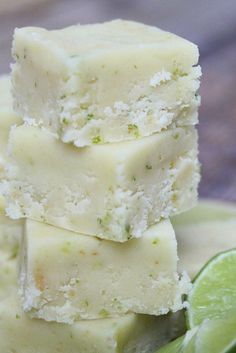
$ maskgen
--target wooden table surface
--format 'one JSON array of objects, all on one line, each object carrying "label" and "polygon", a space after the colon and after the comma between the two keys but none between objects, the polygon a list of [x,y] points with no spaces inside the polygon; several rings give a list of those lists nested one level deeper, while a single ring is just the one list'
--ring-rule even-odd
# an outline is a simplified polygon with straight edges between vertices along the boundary
[{"label": "wooden table surface", "polygon": [[58,28],[76,23],[92,23],[117,18],[133,19],[157,26],[184,36],[198,44],[201,52],[201,63],[203,70],[203,77],[201,89],[202,101],[199,130],[200,140],[200,158],[202,165],[202,179],[200,187],[200,196],[210,197],[232,201],[236,201],[236,0],[175,0],[67,0],[0,0],[0,73],[9,72],[10,54],[10,45],[14,28],[27,25],[42,26],[49,28]]}]

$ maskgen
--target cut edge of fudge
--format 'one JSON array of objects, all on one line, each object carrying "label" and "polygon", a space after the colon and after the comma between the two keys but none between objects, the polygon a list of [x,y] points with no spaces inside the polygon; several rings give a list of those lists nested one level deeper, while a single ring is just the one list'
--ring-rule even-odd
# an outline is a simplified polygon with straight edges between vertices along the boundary
[{"label": "cut edge of fudge", "polygon": [[5,352],[16,351],[19,353],[32,353],[32,349],[36,349],[46,353],[57,353],[58,349],[62,349],[64,353],[78,353],[78,345],[80,348],[80,353],[95,353],[99,352],[108,353],[118,353],[122,352],[127,353],[135,349],[144,353],[148,353],[153,350],[164,344],[176,335],[175,324],[171,316],[167,315],[163,317],[155,317],[146,315],[128,314],[124,316],[111,319],[103,319],[91,321],[80,321],[70,325],[66,325],[55,323],[49,323],[42,320],[29,318],[27,314],[23,312],[18,294],[17,281],[20,242],[22,230],[22,223],[13,221],[4,216],[0,216],[0,277],[1,281],[0,294],[0,351]]},{"label": "cut edge of fudge", "polygon": [[40,318],[49,321],[55,321],[69,324],[78,320],[97,319],[108,317],[114,317],[131,312],[159,316],[171,311],[175,312],[183,308],[182,296],[188,293],[191,286],[187,274],[177,275],[177,245],[173,228],[169,220],[165,220],[149,228],[140,239],[134,239],[122,244],[96,238],[68,231],[30,220],[26,220],[24,230],[24,238],[20,280],[22,301],[24,310],[32,317]]},{"label": "cut edge of fudge", "polygon": [[187,127],[170,130],[138,140],[114,144],[107,144],[88,147],[81,149],[62,143],[47,131],[33,126],[21,126],[12,129],[9,142],[9,148],[11,159],[8,166],[6,179],[0,183],[0,190],[6,199],[6,211],[10,218],[16,219],[25,217],[81,233],[117,241],[123,242],[133,237],[140,237],[147,228],[161,219],[183,211],[194,206],[197,199],[197,189],[199,181],[199,168],[197,142],[197,134],[194,128]]},{"label": "cut edge of fudge", "polygon": [[[27,122],[44,126],[54,132],[66,143],[74,143],[77,147],[101,143],[131,140],[150,135],[166,129],[172,124],[183,126],[196,124],[198,120],[198,109],[200,102],[198,93],[201,70],[197,64],[199,56],[197,46],[186,40],[175,35],[156,28],[133,22],[119,20],[96,25],[73,26],[65,29],[53,31],[32,27],[16,29],[13,44],[13,55],[16,61],[13,67],[13,92],[15,108]],[[145,33],[139,40],[134,30]],[[90,38],[85,37],[90,33]]]}]

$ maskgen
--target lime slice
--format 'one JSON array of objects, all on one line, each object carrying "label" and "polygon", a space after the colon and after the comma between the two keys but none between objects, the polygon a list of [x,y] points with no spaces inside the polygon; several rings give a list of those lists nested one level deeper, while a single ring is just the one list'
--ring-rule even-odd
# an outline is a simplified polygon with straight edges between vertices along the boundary
[{"label": "lime slice", "polygon": [[177,353],[181,352],[181,349],[183,341],[185,337],[186,336],[182,336],[178,338],[164,346],[155,353]]},{"label": "lime slice", "polygon": [[236,339],[231,345],[227,347],[227,350],[224,350],[223,353],[235,353],[236,351]]},{"label": "lime slice", "polygon": [[211,319],[204,320],[201,325],[187,332],[185,335],[166,345],[155,353],[236,353],[236,313],[233,315],[218,319]]},{"label": "lime slice", "polygon": [[216,221],[223,220],[236,219],[236,208],[235,204],[225,202],[221,202],[212,200],[200,200],[196,206],[190,210],[182,213],[178,215],[171,218],[172,224],[173,222],[174,227],[183,225],[194,224],[211,221],[218,220]]},{"label": "lime slice", "polygon": [[236,315],[232,315],[231,317],[223,318],[219,319],[205,320],[198,329],[197,333],[195,334],[184,349],[179,352],[184,353],[236,353]]},{"label": "lime slice", "polygon": [[188,297],[189,307],[187,311],[187,322],[190,329],[201,324],[206,319],[219,318],[232,311],[236,311],[236,248],[217,255],[209,261],[197,276],[193,283],[193,287]]},{"label": "lime slice", "polygon": [[172,223],[175,230],[177,240],[179,257],[180,260],[178,266],[179,272],[187,271],[190,277],[194,278],[199,271],[206,263],[212,257],[219,253],[236,247],[236,205],[224,202],[220,202],[212,200],[200,200],[196,207],[172,218]]},{"label": "lime slice", "polygon": [[182,351],[180,350],[185,336],[182,336],[178,338],[164,346],[155,353],[177,353]]},{"label": "lime slice", "polygon": [[175,227],[176,238],[178,246],[179,260],[178,266],[179,272],[187,271],[190,277],[194,278],[199,271],[206,263],[212,257],[221,252],[229,250],[236,247],[236,216],[234,219],[224,220],[214,220],[196,223],[197,224],[189,224]]},{"label": "lime slice", "polygon": [[198,328],[194,328],[194,329],[187,331],[188,332],[184,335],[167,344],[157,351],[156,353],[180,353],[185,352],[184,349],[189,346],[189,343],[197,332]]}]

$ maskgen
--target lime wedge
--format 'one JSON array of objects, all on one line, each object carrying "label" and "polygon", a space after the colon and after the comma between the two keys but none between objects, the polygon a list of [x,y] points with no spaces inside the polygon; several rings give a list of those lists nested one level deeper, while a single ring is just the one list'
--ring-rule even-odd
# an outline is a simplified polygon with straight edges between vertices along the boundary
[{"label": "lime wedge", "polygon": [[178,268],[180,272],[187,271],[190,277],[194,278],[199,271],[206,263],[210,259],[218,253],[229,250],[236,247],[236,216],[234,219],[224,220],[217,220],[179,226],[175,226],[176,237],[178,246],[179,260]]},{"label": "lime wedge", "polygon": [[236,312],[230,316],[229,316],[218,319],[208,319],[204,320],[202,324],[187,332],[185,335],[166,345],[155,353],[236,353]]},{"label": "lime wedge", "polygon": [[183,341],[185,337],[186,336],[182,336],[178,338],[164,346],[155,353],[177,353],[181,352],[181,349]]},{"label": "lime wedge", "polygon": [[228,203],[209,200],[200,200],[196,207],[172,218],[172,223],[174,227],[178,246],[179,260],[178,268],[179,272],[187,271],[190,277],[194,278],[199,271],[206,263],[212,257],[219,253],[236,247],[236,205]]},{"label": "lime wedge", "polygon": [[185,352],[185,347],[189,347],[189,344],[192,340],[198,329],[199,328],[194,328],[194,329],[187,331],[188,332],[184,335],[167,344],[157,351],[156,353],[180,353]]},{"label": "lime wedge", "polygon": [[193,287],[188,297],[189,306],[187,312],[187,322],[190,329],[201,324],[206,319],[219,318],[233,311],[236,311],[236,249],[233,249],[219,254],[214,257],[207,263],[194,280]]},{"label": "lime wedge", "polygon": [[173,222],[174,227],[182,225],[195,224],[209,221],[220,220],[227,220],[236,218],[236,209],[235,204],[210,200],[200,200],[196,206],[190,210],[182,213],[178,215],[171,218],[172,224]]},{"label": "lime wedge", "polygon": [[197,332],[189,342],[187,346],[180,352],[183,353],[236,353],[236,316],[232,315],[231,317],[223,318],[219,319],[205,320],[199,327]]}]

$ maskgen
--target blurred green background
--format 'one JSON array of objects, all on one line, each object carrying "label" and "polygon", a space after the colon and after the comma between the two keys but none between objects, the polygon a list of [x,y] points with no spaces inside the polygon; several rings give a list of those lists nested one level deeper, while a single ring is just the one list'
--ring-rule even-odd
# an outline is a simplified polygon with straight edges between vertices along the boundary
[{"label": "blurred green background", "polygon": [[202,101],[199,130],[200,138],[200,158],[202,165],[202,181],[200,187],[200,196],[236,201],[236,0],[230,0],[134,0],[26,0],[0,0],[0,73],[9,72],[11,59],[10,51],[13,29],[17,27],[32,25],[45,27],[49,29],[62,27],[77,23],[90,23],[99,22],[116,18],[131,19],[154,25],[183,36],[193,41],[199,45],[201,56],[200,62],[203,69],[203,77],[201,89]]}]

